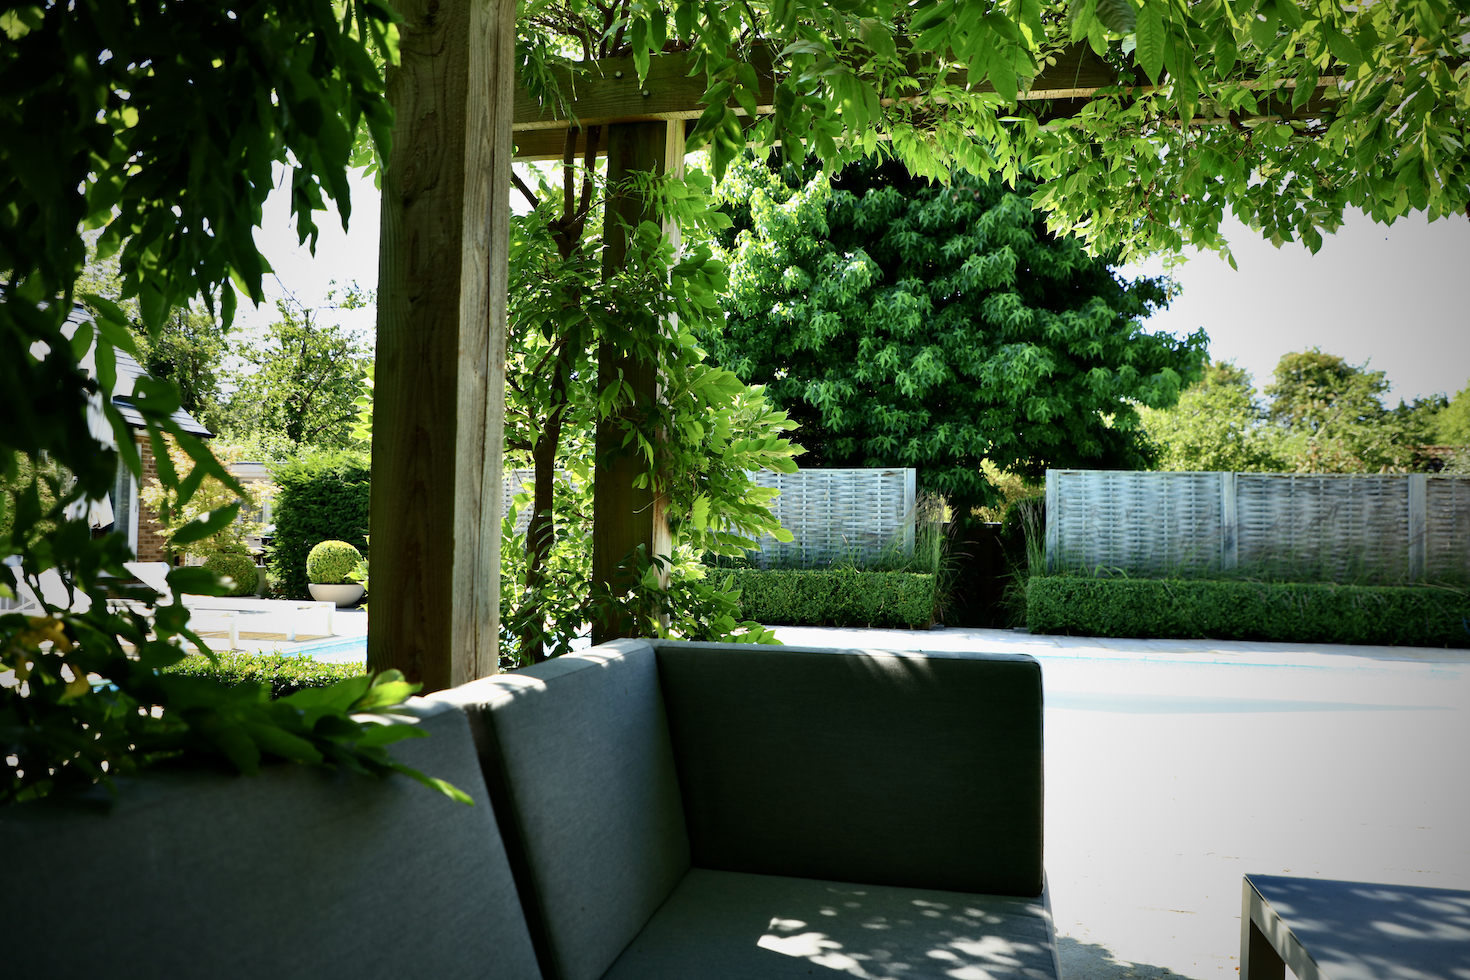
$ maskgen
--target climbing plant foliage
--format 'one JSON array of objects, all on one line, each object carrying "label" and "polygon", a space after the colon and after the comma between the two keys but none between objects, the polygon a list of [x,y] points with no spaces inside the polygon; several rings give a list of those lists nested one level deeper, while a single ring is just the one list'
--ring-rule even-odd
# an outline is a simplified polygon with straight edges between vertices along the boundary
[{"label": "climbing plant foliage", "polygon": [[[1470,108],[1470,10],[1468,0],[1199,0],[862,0],[846,3],[794,0],[741,3],[530,0],[522,5],[522,80],[534,94],[570,106],[575,85],[557,84],[556,65],[586,71],[592,57],[632,56],[642,73],[654,57],[684,52],[707,87],[693,142],[708,145],[717,176],[753,141],[800,159],[812,153],[836,167],[878,151],[893,153],[919,176],[1027,174],[1046,182],[1038,199],[1054,227],[1074,231],[1102,251],[1145,252],[1191,244],[1224,248],[1217,230],[1227,209],[1276,242],[1299,239],[1315,250],[1349,207],[1386,222],[1413,210],[1435,217],[1465,211],[1470,200],[1466,121]],[[1035,78],[1077,45],[1089,48],[1112,66],[1115,82],[1083,99],[1050,102],[1030,95]],[[754,66],[772,64],[769,96]]]},{"label": "climbing plant foliage", "polygon": [[[118,258],[122,301],[134,301],[144,327],[156,338],[173,311],[197,296],[219,297],[219,311],[229,323],[237,290],[259,303],[265,266],[252,239],[276,164],[290,167],[293,210],[303,241],[316,238],[312,215],[331,196],[346,220],[349,208],[346,172],[358,130],[386,142],[392,121],[367,38],[391,56],[395,14],[378,0],[160,3],[76,0],[6,6],[0,17],[0,286],[0,525],[0,597],[29,592],[39,605],[28,613],[0,613],[0,804],[24,800],[130,773],[154,760],[185,755],[219,758],[248,773],[268,756],[375,773],[402,771],[466,802],[459,790],[394,763],[384,747],[419,730],[396,722],[391,710],[415,689],[390,672],[271,702],[264,687],[160,672],[183,659],[185,642],[205,646],[189,628],[184,593],[220,594],[219,576],[200,568],[178,568],[167,576],[173,599],[165,603],[148,588],[125,588],[126,534],[92,537],[87,504],[111,490],[119,463],[140,476],[140,459],[131,431],[113,403],[117,349],[138,355],[122,310],[103,297],[87,296],[97,320],[69,320],[86,254],[83,231],[98,231],[97,256]],[[207,476],[240,490],[204,445],[170,418],[181,402],[173,383],[141,379],[129,398],[145,422],[169,510],[186,507]],[[238,502],[210,511],[172,533],[179,549],[222,530],[238,513]],[[173,464],[164,436],[182,451],[186,466]],[[40,585],[54,573],[62,595]]]}]

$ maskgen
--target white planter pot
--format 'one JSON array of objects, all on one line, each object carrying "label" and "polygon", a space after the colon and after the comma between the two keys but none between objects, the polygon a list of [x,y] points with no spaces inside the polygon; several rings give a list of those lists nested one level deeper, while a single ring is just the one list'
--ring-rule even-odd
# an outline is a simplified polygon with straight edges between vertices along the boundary
[{"label": "white planter pot", "polygon": [[364,592],[363,586],[357,583],[335,584],[319,584],[313,583],[308,586],[313,599],[320,601],[330,601],[335,603],[338,608],[345,608],[356,604],[361,598]]}]

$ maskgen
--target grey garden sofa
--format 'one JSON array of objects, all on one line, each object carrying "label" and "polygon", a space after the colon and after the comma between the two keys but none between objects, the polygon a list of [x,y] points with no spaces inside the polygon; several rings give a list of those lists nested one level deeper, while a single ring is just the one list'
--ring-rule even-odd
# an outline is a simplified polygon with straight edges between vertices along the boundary
[{"label": "grey garden sofa", "polygon": [[417,712],[434,737],[400,743],[403,761],[456,783],[478,802],[465,808],[401,778],[380,782],[281,766],[255,779],[162,773],[128,786],[110,816],[56,803],[0,812],[6,874],[0,878],[0,975],[13,976],[286,977],[481,977],[496,980],[769,980],[830,976],[1042,980],[1059,976],[1042,871],[1042,700],[1040,667],[1031,657],[841,651],[620,640],[518,672],[482,680],[418,701]]}]

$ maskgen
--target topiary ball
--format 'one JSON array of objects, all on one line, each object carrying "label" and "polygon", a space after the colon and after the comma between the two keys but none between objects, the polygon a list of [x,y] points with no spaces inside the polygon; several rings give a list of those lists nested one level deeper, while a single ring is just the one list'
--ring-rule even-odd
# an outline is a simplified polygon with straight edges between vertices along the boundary
[{"label": "topiary ball", "polygon": [[357,548],[350,543],[338,540],[326,540],[314,546],[308,554],[306,566],[309,581],[314,584],[331,585],[346,583],[346,576],[356,568],[363,558]]},{"label": "topiary ball", "polygon": [[203,564],[204,568],[222,576],[226,576],[234,580],[236,586],[227,594],[231,596],[247,596],[256,594],[258,583],[256,566],[252,558],[245,554],[235,553],[217,553],[207,557]]}]

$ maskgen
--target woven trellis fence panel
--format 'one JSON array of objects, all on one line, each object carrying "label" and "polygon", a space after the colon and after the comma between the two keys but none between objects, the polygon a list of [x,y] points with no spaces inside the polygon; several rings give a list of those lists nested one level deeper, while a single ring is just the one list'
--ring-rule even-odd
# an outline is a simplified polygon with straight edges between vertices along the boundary
[{"label": "woven trellis fence panel", "polygon": [[1222,501],[1218,473],[1151,473],[1065,470],[1047,472],[1047,548],[1049,567],[1118,569],[1133,573],[1159,574],[1172,571],[1197,572],[1219,568],[1221,559]]},{"label": "woven trellis fence panel", "polygon": [[763,471],[752,475],[759,485],[780,490],[771,509],[783,527],[793,534],[793,541],[785,544],[765,535],[758,542],[761,564],[803,565],[850,559],[859,561],[873,558],[897,541],[909,551],[912,547],[912,521],[905,523],[915,506],[916,470],[864,468],[860,469],[812,469],[786,473]]},{"label": "woven trellis fence panel", "polygon": [[1390,583],[1398,581],[1470,581],[1470,478],[1424,475],[1357,475],[1136,472],[1048,470],[1046,546],[1048,568],[1113,569],[1129,574],[1196,574],[1220,571],[1307,581]]},{"label": "woven trellis fence panel", "polygon": [[1341,582],[1387,582],[1408,577],[1409,527],[1409,476],[1400,475],[1250,474],[1236,475],[1239,566],[1268,577]]},{"label": "woven trellis fence panel", "polygon": [[[759,561],[763,564],[816,564],[842,559],[868,560],[896,542],[911,552],[913,525],[909,519],[916,502],[916,471],[912,469],[863,469],[810,469],[788,474],[761,471],[750,475],[756,484],[781,490],[771,509],[783,527],[793,533],[793,542],[783,543],[768,535],[758,541]],[[532,492],[534,471],[530,469],[506,470],[502,481],[503,513],[508,513],[515,494]],[[515,533],[526,533],[532,510],[528,503],[517,516]],[[571,479],[563,470],[557,470],[557,480]]]},{"label": "woven trellis fence panel", "polygon": [[1426,524],[1424,542],[1426,573],[1429,580],[1470,584],[1470,478],[1449,478],[1435,477],[1426,481]]}]

